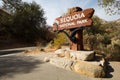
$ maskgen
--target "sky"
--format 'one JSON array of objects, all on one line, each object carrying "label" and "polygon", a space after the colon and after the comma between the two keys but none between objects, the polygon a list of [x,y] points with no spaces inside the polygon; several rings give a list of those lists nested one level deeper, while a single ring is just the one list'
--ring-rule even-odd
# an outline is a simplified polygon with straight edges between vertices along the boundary
[{"label": "sky", "polygon": [[[62,15],[67,12],[68,9],[74,7],[76,7],[77,6],[82,8],[83,10],[89,8],[94,8],[95,10],[94,16],[95,15],[96,15],[102,19],[106,20],[107,21],[111,21],[116,20],[120,18],[120,15],[117,15],[111,16],[105,13],[104,9],[99,6],[98,7],[98,3],[97,1],[99,0],[23,0],[21,1],[32,3],[30,2],[34,1],[38,4],[43,8],[45,12],[45,16],[47,19],[47,24],[52,26],[53,23],[55,19],[56,18]],[[0,1],[0,6],[1,4],[1,0]]]}]

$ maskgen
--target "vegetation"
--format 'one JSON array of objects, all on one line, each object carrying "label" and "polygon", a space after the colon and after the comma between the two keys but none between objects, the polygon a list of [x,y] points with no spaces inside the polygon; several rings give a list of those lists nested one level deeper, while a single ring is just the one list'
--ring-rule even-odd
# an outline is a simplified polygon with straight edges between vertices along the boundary
[{"label": "vegetation", "polygon": [[[110,22],[105,21],[96,16],[94,16],[93,19],[94,22],[92,27],[88,28],[87,27],[84,31],[83,38],[84,36],[84,49],[87,50],[93,50],[97,53],[106,55],[106,58],[109,58],[111,60],[120,60],[120,36],[119,31],[120,33],[120,28],[119,21],[117,24],[116,21]],[[49,43],[49,46],[56,47],[60,46],[66,43],[67,41],[68,43],[68,40],[66,36],[64,35],[66,34],[61,33],[51,42],[52,44],[51,46]]]},{"label": "vegetation", "polygon": [[[40,6],[34,2],[30,3],[22,2],[22,0],[2,0],[4,4],[3,5],[3,11],[1,15],[0,13],[0,39],[4,37],[3,41],[10,39],[8,40],[12,39],[16,39],[22,42],[33,43],[38,41],[39,40],[50,41],[51,39],[52,38],[47,38],[47,35],[52,32],[48,31],[46,24],[46,18],[44,16],[44,11],[41,6]],[[2,43],[1,40],[0,42]]]},{"label": "vegetation", "polygon": [[105,54],[106,56],[113,60],[120,60],[120,34],[119,36],[120,29],[120,25],[119,25],[115,22],[106,22],[100,19],[99,17],[95,16],[94,15],[93,20],[94,22],[92,27],[85,30],[84,33],[84,39],[85,49],[90,50],[95,50],[96,52]]},{"label": "vegetation", "polygon": [[[36,42],[38,46],[42,44],[40,43],[45,43],[51,41],[50,43],[52,43],[52,46],[57,47],[59,47],[69,41],[63,33],[58,34],[53,40],[53,38],[55,34],[47,29],[50,27],[47,25],[46,24],[46,19],[44,16],[44,11],[41,6],[40,6],[34,2],[30,3],[22,2],[22,0],[2,0],[4,4],[3,5],[3,9],[7,11],[2,11],[4,12],[0,14],[0,46],[5,40],[8,41],[11,39],[16,39],[19,41],[30,43],[34,43]],[[89,50],[95,50],[96,52],[105,54],[108,57],[113,60],[120,60],[120,33],[119,35],[120,29],[120,23],[115,21],[113,23],[112,21],[110,22],[105,21],[96,16],[94,16],[93,19],[94,22],[92,27],[84,30],[84,49]],[[101,5],[107,9],[113,4],[117,9],[115,9],[115,10],[119,9],[119,5],[115,2],[117,0],[99,0],[100,5]],[[114,14],[114,10],[110,13]],[[113,9],[115,8],[111,8],[111,10]],[[116,10],[115,13],[117,13]],[[109,13],[109,10],[108,11]]]},{"label": "vegetation", "polygon": [[63,45],[67,43],[69,41],[66,35],[62,32],[63,33],[56,34],[55,38],[51,41],[50,42],[47,46],[49,48],[59,48]]},{"label": "vegetation", "polygon": [[118,0],[98,0],[98,5],[99,5],[104,8],[107,14],[112,15],[118,14],[119,16],[120,12],[120,1]]},{"label": "vegetation", "polygon": [[59,47],[67,42],[69,40],[65,37],[67,36],[63,33],[59,33],[55,39],[54,38],[54,42],[53,46]]}]

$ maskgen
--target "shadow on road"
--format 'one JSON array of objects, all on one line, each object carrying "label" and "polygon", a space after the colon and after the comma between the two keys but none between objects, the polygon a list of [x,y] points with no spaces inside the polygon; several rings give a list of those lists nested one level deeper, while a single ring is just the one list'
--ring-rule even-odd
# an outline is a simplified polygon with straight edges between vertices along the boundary
[{"label": "shadow on road", "polygon": [[0,51],[0,55],[4,55],[9,54],[18,53],[23,51],[25,50],[10,50],[6,51]]},{"label": "shadow on road", "polygon": [[110,64],[111,63],[107,62],[106,71],[106,78],[112,78],[114,76],[110,73],[113,72],[114,72],[114,70]]},{"label": "shadow on road", "polygon": [[0,77],[7,76],[8,77],[12,77],[16,74],[23,73],[29,73],[34,69],[36,68],[38,64],[42,64],[43,63],[39,60],[36,60],[35,58],[28,56],[30,57],[26,56],[17,56],[14,55],[10,56],[1,56],[0,59]]}]

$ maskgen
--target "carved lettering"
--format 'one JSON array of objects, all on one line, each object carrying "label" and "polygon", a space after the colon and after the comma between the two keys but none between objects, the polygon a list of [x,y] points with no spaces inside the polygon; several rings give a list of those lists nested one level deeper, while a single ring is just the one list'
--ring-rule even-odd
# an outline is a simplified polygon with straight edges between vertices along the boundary
[{"label": "carved lettering", "polygon": [[78,19],[77,24],[82,24],[88,22],[87,19],[83,19],[85,20],[79,20]]},{"label": "carved lettering", "polygon": [[54,30],[60,30],[69,29],[76,28],[82,26],[86,26],[87,27],[92,25],[92,21],[91,17],[93,16],[94,10],[93,8],[88,8],[90,9],[86,9],[82,11],[76,12],[72,14],[69,15],[56,18],[55,23],[58,25],[53,25]]},{"label": "carved lettering", "polygon": [[74,26],[76,24],[73,22],[69,23],[66,23],[58,26],[61,28],[62,28],[65,27],[63,28],[70,26]]},{"label": "carved lettering", "polygon": [[71,16],[66,16],[68,17],[62,18],[60,19],[60,23],[64,23],[69,22],[75,20],[80,19],[84,17],[85,17],[84,13],[80,13],[82,14],[75,14]]}]

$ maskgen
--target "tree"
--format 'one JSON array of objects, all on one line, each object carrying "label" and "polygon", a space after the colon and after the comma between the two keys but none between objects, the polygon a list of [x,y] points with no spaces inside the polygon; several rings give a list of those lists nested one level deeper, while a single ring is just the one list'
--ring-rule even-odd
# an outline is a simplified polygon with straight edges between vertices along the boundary
[{"label": "tree", "polygon": [[98,0],[98,5],[99,5],[104,8],[107,14],[112,15],[118,14],[119,16],[120,12],[120,1],[118,0]]},{"label": "tree", "polygon": [[34,2],[33,2],[29,4],[25,2],[24,2],[21,7],[21,9],[17,9],[14,15],[14,21],[13,26],[15,34],[16,32],[17,37],[19,37],[28,41],[34,41],[37,37],[41,35],[40,32],[42,32],[42,28],[44,28],[46,24],[46,20],[44,16],[44,12],[42,8]]},{"label": "tree", "polygon": [[[111,41],[109,35],[107,33],[106,28],[107,24],[106,27],[103,23],[104,21],[98,17],[97,16],[93,16],[92,20],[93,18],[93,26],[91,28],[87,28],[84,32],[84,44],[86,44],[88,49],[94,50],[92,49],[96,50],[100,49],[105,46],[111,43]],[[88,47],[89,45],[89,49]]]},{"label": "tree", "polygon": [[[107,31],[105,31],[105,27],[102,27],[102,21],[103,23],[102,19],[101,19],[97,16],[93,16],[92,20],[93,18],[93,26],[91,28],[87,28],[87,33],[90,34],[94,35],[97,34],[103,34]],[[103,28],[104,28],[104,29],[103,30]]]},{"label": "tree", "polygon": [[[44,11],[41,6],[40,6],[34,2],[30,3],[24,2],[21,1],[23,0],[3,0],[4,3],[3,6],[4,9],[11,12],[12,15],[11,20],[11,24],[9,25],[10,24],[6,22],[5,24],[11,27],[10,28],[10,29],[9,28],[10,27],[6,27],[6,31],[8,29],[8,30],[12,30],[13,31],[11,31],[13,35],[12,36],[20,40],[23,40],[29,42],[34,42],[37,38],[42,37],[43,39],[43,35],[46,27],[45,28],[46,24],[46,18],[44,16]],[[6,19],[5,21],[7,21]]]},{"label": "tree", "polygon": [[20,7],[22,4],[22,0],[2,0],[4,4],[3,5],[3,9],[4,9],[12,13],[15,12],[16,9],[20,9]]},{"label": "tree", "polygon": [[7,38],[11,36],[13,31],[12,30],[11,26],[12,22],[12,16],[8,13],[5,11],[1,9],[0,10],[0,14],[1,12],[0,17],[0,36],[4,36],[5,37],[6,35],[6,39]]}]

